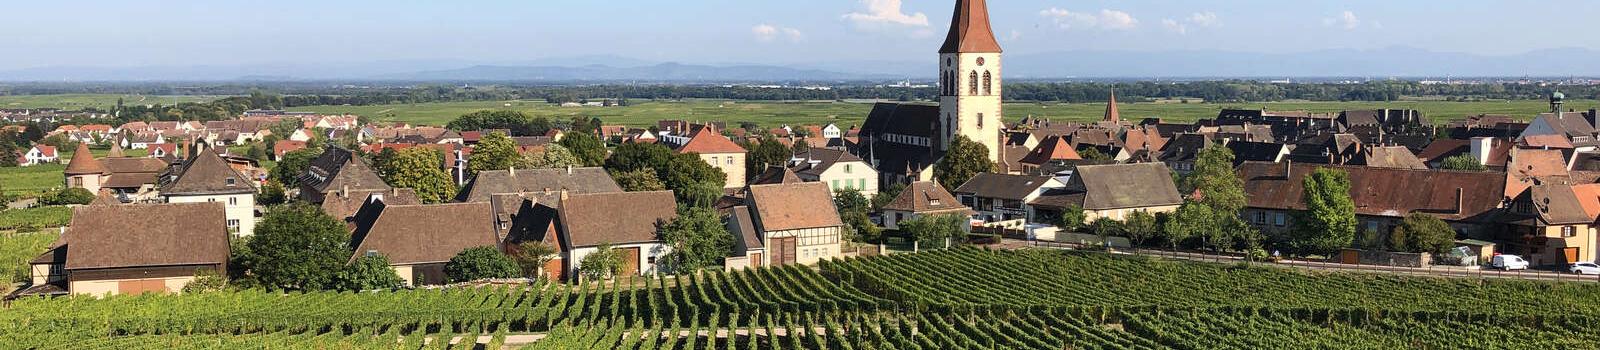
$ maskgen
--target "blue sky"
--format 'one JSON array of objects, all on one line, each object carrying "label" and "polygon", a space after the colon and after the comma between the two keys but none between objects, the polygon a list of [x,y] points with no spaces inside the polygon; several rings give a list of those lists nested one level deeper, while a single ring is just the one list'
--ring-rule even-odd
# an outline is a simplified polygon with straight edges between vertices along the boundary
[{"label": "blue sky", "polygon": [[[479,62],[515,62],[546,57],[612,55],[656,61],[787,64],[820,61],[923,60],[937,49],[949,20],[953,0],[558,0],[485,1],[355,0],[200,1],[196,0],[105,1],[21,1],[7,5],[6,34],[0,36],[0,69],[52,66],[234,65],[243,64],[455,59]],[[991,0],[995,32],[1010,53],[1085,50],[1124,50],[1147,51],[1206,49],[1252,52],[1294,52],[1341,48],[1372,49],[1397,46],[1480,54],[1512,54],[1547,48],[1600,48],[1592,19],[1600,16],[1600,1],[1554,0],[1536,2],[1476,0],[1425,1],[1205,0]]]}]

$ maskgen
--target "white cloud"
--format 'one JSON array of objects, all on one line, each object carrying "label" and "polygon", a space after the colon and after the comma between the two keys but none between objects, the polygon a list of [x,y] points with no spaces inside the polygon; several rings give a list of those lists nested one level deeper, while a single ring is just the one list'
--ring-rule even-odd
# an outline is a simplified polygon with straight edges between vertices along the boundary
[{"label": "white cloud", "polygon": [[1167,29],[1178,34],[1183,35],[1187,35],[1187,26],[1169,18],[1170,19],[1162,19],[1162,26]]},{"label": "white cloud", "polygon": [[1040,15],[1052,19],[1056,25],[1062,29],[1091,29],[1114,30],[1129,30],[1137,27],[1138,20],[1126,12],[1108,9],[1103,9],[1096,13],[1075,12],[1053,7],[1048,9],[1040,11]]},{"label": "white cloud", "polygon": [[787,39],[792,42],[796,42],[801,41],[804,37],[803,33],[798,29],[786,27],[780,27],[764,23],[753,27],[752,26],[751,31],[759,41],[766,42],[770,42],[782,37]]},{"label": "white cloud", "polygon": [[928,17],[923,13],[906,14],[902,8],[902,0],[860,0],[866,7],[866,12],[854,12],[843,15],[844,19],[863,25],[879,25],[886,24],[910,26],[929,26]]},{"label": "white cloud", "polygon": [[1323,22],[1325,26],[1338,27],[1348,30],[1353,30],[1360,26],[1361,20],[1351,11],[1344,11],[1336,17],[1325,18]]},{"label": "white cloud", "polygon": [[1021,38],[1022,34],[1022,32],[1018,30],[1012,29],[1014,30],[1011,30],[1006,40],[1009,41],[1015,41]]},{"label": "white cloud", "polygon": [[1216,27],[1221,25],[1217,15],[1212,11],[1194,13],[1180,20],[1169,18],[1162,20],[1162,26],[1172,32],[1182,35],[1186,35],[1189,31],[1190,27]]}]

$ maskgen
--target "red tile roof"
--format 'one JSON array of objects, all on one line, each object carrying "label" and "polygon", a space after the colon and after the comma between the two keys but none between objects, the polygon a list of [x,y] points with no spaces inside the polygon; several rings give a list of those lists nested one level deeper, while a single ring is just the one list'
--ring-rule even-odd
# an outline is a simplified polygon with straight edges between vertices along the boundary
[{"label": "red tile roof", "polygon": [[992,32],[985,0],[957,0],[949,32],[946,39],[939,52],[944,53],[972,52],[985,53],[998,53],[1002,51]]},{"label": "red tile roof", "polygon": [[64,172],[67,175],[104,174],[109,174],[105,167],[97,160],[93,156],[87,144],[88,143],[79,143],[78,147]]},{"label": "red tile roof", "polygon": [[675,150],[679,153],[719,154],[728,153],[746,153],[745,149],[719,133],[714,132],[708,127],[704,127],[690,135],[690,140]]}]

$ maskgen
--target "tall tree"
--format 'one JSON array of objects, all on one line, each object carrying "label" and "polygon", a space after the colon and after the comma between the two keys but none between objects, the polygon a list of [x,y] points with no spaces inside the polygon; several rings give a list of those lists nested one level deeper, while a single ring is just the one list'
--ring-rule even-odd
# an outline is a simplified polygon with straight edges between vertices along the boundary
[{"label": "tall tree", "polygon": [[579,132],[575,131],[567,134],[557,143],[566,148],[581,161],[581,165],[590,167],[603,165],[607,154],[607,150],[604,141],[589,133]]},{"label": "tall tree", "polygon": [[1185,202],[1177,211],[1166,220],[1162,228],[1162,236],[1167,242],[1170,248],[1175,249],[1185,241],[1193,237],[1204,235],[1207,230],[1215,229],[1213,221],[1217,217],[1208,206],[1193,202]]},{"label": "tall tree", "polygon": [[497,132],[493,132],[481,138],[469,160],[468,167],[469,172],[474,175],[479,172],[493,170],[505,170],[517,165],[522,161],[516,143],[505,134]]},{"label": "tall tree", "polygon": [[897,223],[901,231],[920,244],[938,243],[942,245],[945,239],[954,239],[959,240],[965,237],[966,232],[963,226],[967,224],[966,216],[954,214],[940,214],[938,215],[924,215],[901,221]]},{"label": "tall tree", "polygon": [[549,129],[549,123],[547,119],[541,123],[521,112],[508,110],[482,110],[460,116],[447,124],[447,128],[460,131],[474,131],[490,129],[505,129],[510,131],[511,135],[524,136],[542,135]]},{"label": "tall tree", "polygon": [[464,282],[492,278],[514,278],[520,275],[520,268],[507,256],[491,245],[465,249],[454,256],[445,264],[444,271],[451,282]]},{"label": "tall tree", "polygon": [[871,210],[871,203],[856,189],[848,188],[837,191],[834,197],[834,204],[841,219],[846,224],[848,232],[843,239],[847,241],[868,241],[875,242],[880,238],[881,228],[871,222],[869,214]]},{"label": "tall tree", "polygon": [[1135,246],[1143,245],[1146,241],[1158,235],[1160,229],[1157,225],[1156,219],[1153,215],[1146,211],[1135,211],[1126,217],[1122,227],[1124,231]]},{"label": "tall tree", "polygon": [[1218,215],[1233,215],[1246,206],[1246,195],[1243,189],[1243,181],[1236,174],[1233,166],[1234,156],[1228,147],[1208,147],[1203,149],[1197,157],[1193,171],[1182,179],[1185,191],[1198,192],[1200,202],[1208,206]]},{"label": "tall tree", "polygon": [[249,270],[263,285],[274,289],[297,290],[316,290],[330,287],[334,280],[334,273],[341,270],[351,254],[345,223],[329,216],[318,207],[302,204],[295,204],[270,208],[256,227],[253,236],[247,243],[251,256],[247,259],[250,263]]},{"label": "tall tree", "polygon": [[656,175],[653,169],[646,168],[642,169],[619,172],[613,172],[612,175],[619,185],[625,191],[631,192],[648,191],[657,191],[666,190],[665,186]]},{"label": "tall tree", "polygon": [[989,160],[988,149],[983,145],[973,141],[959,134],[951,143],[949,150],[935,165],[934,176],[945,188],[952,189],[956,188],[979,173],[996,172],[996,165]]},{"label": "tall tree", "polygon": [[663,169],[668,162],[673,158],[672,150],[662,145],[650,143],[625,143],[615,149],[612,155],[606,159],[604,166],[613,172],[621,172],[645,169]]},{"label": "tall tree", "polygon": [[576,156],[567,148],[558,144],[549,144],[541,151],[533,151],[528,153],[523,156],[523,166],[531,168],[553,168],[580,167],[584,165],[580,159]]},{"label": "tall tree", "polygon": [[456,184],[442,167],[444,157],[438,150],[421,147],[412,147],[395,152],[391,158],[383,162],[380,168],[380,173],[389,185],[399,188],[413,188],[419,199],[426,203],[441,203],[449,200],[456,194]]},{"label": "tall tree", "polygon": [[791,149],[784,146],[775,139],[771,137],[767,137],[754,144],[749,146],[751,149],[747,158],[747,173],[753,176],[761,173],[771,166],[783,166],[791,159],[793,154]]},{"label": "tall tree", "polygon": [[285,153],[278,161],[272,170],[269,177],[288,188],[296,188],[299,184],[299,178],[309,167],[310,162],[320,156],[323,150],[319,148],[306,148]]},{"label": "tall tree", "polygon": [[1305,178],[1303,186],[1303,199],[1306,210],[1298,213],[1288,243],[1291,248],[1302,254],[1329,254],[1351,245],[1354,239],[1357,225],[1353,202],[1350,196],[1350,182],[1348,173],[1340,169],[1320,168]]},{"label": "tall tree", "polygon": [[1390,248],[1397,251],[1421,253],[1431,253],[1437,255],[1442,255],[1449,252],[1454,246],[1455,233],[1446,222],[1426,213],[1412,213],[1402,220],[1401,225],[1395,228],[1390,237]]},{"label": "tall tree", "polygon": [[668,271],[688,272],[722,264],[724,259],[732,249],[732,237],[727,231],[717,213],[709,208],[697,207],[685,207],[680,209],[677,217],[663,225],[659,234],[662,241],[672,248],[663,258]]}]

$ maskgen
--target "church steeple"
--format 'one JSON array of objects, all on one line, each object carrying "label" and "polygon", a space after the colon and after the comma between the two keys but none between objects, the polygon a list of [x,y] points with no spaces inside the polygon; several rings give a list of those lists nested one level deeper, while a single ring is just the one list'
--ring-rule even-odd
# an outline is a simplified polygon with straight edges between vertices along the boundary
[{"label": "church steeple", "polygon": [[956,5],[949,32],[945,41],[939,52],[944,53],[1001,53],[1002,51],[995,38],[990,25],[986,4],[985,0],[958,0]]},{"label": "church steeple", "polygon": [[1110,96],[1104,116],[1104,120],[1115,123],[1120,121],[1120,117],[1117,105],[1116,97],[1114,88],[1112,88],[1110,92]]}]

